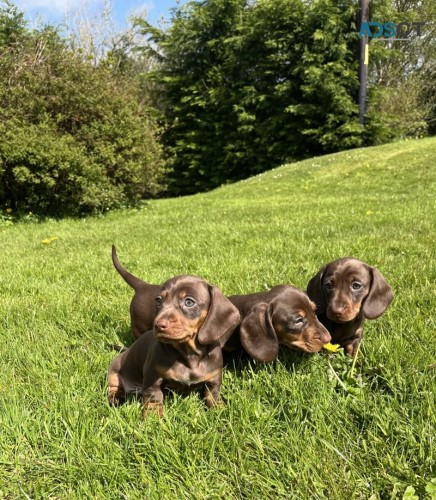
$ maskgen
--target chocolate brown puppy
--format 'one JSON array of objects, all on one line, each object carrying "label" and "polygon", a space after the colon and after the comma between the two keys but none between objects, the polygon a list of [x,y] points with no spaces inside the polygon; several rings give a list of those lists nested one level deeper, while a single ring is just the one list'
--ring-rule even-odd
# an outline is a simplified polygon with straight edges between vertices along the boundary
[{"label": "chocolate brown puppy", "polygon": [[[240,311],[242,319],[246,319],[243,327],[237,329],[229,339],[220,340],[225,351],[233,351],[243,347],[252,358],[265,363],[274,360],[277,356],[279,344],[285,345],[293,349],[305,352],[319,352],[324,344],[330,341],[330,335],[318,320],[314,311],[315,306],[303,291],[289,285],[279,285],[266,292],[262,292],[245,295],[233,295],[228,298]],[[127,271],[120,263],[117,256],[115,247],[112,246],[112,258],[114,266],[127,283],[136,291],[130,305],[132,331],[134,338],[139,338],[141,334],[153,328],[153,322],[155,314],[154,298],[160,287],[146,282]]]},{"label": "chocolate brown puppy", "polygon": [[219,404],[223,362],[220,342],[224,342],[240,322],[240,316],[236,307],[214,286],[210,285],[200,278],[191,276],[178,276],[169,280],[162,285],[155,297],[155,305],[156,313],[152,330],[144,333],[125,351],[117,356],[111,363],[108,370],[108,399],[111,404],[123,403],[126,393],[136,393],[142,395],[143,407],[143,417],[152,411],[163,414],[163,386],[185,391],[203,387],[206,406],[211,407]]},{"label": "chocolate brown puppy", "polygon": [[337,343],[342,346],[347,354],[355,356],[363,335],[363,326],[365,319],[376,319],[384,313],[393,299],[393,292],[386,280],[377,269],[357,259],[350,257],[346,257],[331,262],[323,266],[316,275],[312,277],[307,286],[307,293],[317,306],[317,314],[320,320],[331,334],[333,343]]},{"label": "chocolate brown puppy", "polygon": [[229,350],[237,349],[239,342],[249,355],[260,362],[267,363],[273,361],[278,355],[279,345],[283,345],[295,350],[311,353],[320,351],[324,345],[332,339],[324,326],[319,322],[315,312],[316,306],[303,291],[289,285],[279,285],[266,292],[262,292],[245,295],[238,295],[230,296],[229,300],[237,307],[241,315],[241,323],[230,338],[225,347]]}]

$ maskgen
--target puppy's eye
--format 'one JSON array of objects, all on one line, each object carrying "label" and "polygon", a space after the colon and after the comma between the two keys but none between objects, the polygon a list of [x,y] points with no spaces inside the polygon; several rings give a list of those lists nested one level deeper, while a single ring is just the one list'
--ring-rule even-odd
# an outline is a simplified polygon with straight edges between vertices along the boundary
[{"label": "puppy's eye", "polygon": [[163,300],[161,296],[159,296],[155,298],[155,301],[156,305],[158,308],[161,307]]},{"label": "puppy's eye", "polygon": [[292,318],[290,323],[288,325],[288,330],[292,332],[298,331],[302,329],[305,323],[305,318],[302,316],[297,316]]},{"label": "puppy's eye", "polygon": [[186,297],[184,301],[184,305],[187,307],[192,307],[196,305],[196,301],[190,297]]},{"label": "puppy's eye", "polygon": [[333,283],[329,282],[325,282],[324,285],[324,289],[329,292],[333,290],[334,286],[333,287]]},{"label": "puppy's eye", "polygon": [[356,290],[360,290],[363,286],[361,283],[357,282],[353,282],[352,285],[352,289],[358,291]]}]

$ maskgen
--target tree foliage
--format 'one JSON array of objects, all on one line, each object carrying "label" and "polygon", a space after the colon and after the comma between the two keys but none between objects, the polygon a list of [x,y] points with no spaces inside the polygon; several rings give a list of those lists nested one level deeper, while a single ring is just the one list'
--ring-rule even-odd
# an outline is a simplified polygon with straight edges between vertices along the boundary
[{"label": "tree foliage", "polygon": [[356,50],[357,38],[355,26],[356,2],[349,0],[338,2],[331,0],[302,1],[296,0],[206,0],[190,2],[174,12],[169,29],[163,32],[142,21],[143,32],[149,36],[149,48],[160,63],[152,77],[162,90],[161,103],[167,128],[163,138],[169,164],[173,171],[170,188],[172,193],[188,193],[212,188],[225,181],[241,179],[265,170],[291,159],[360,145],[362,130],[358,123],[356,97],[358,83]]},{"label": "tree foliage", "polygon": [[8,0],[3,0],[0,9],[0,203],[14,209],[59,215],[97,212],[122,205],[130,205],[159,192],[168,183],[168,194],[187,194],[214,188],[222,183],[243,179],[294,159],[393,140],[399,137],[415,137],[436,131],[436,29],[432,21],[436,16],[436,4],[417,0],[371,0],[371,19],[382,22],[425,21],[424,36],[394,42],[370,41],[369,96],[365,128],[358,123],[358,1],[349,0],[192,0],[174,10],[167,29],[159,29],[141,20],[119,36],[111,32],[107,1],[102,22],[94,21],[69,32],[69,38],[52,26],[30,30],[21,12]]},{"label": "tree foliage", "polygon": [[374,143],[386,142],[402,137],[419,137],[428,133],[435,134],[436,127],[436,2],[417,0],[371,0],[371,19],[383,23],[389,22],[398,23],[425,22],[418,37],[415,29],[408,30],[407,40],[389,41],[372,38],[369,44],[369,97],[367,134]]},{"label": "tree foliage", "polygon": [[29,210],[34,212],[54,215],[92,213],[123,205],[133,204],[158,192],[162,182],[163,169],[156,137],[156,128],[151,119],[147,106],[137,98],[138,83],[134,78],[120,77],[105,64],[93,65],[72,51],[56,29],[49,26],[39,30],[29,30],[20,11],[7,1],[0,11],[0,203],[20,211]]}]

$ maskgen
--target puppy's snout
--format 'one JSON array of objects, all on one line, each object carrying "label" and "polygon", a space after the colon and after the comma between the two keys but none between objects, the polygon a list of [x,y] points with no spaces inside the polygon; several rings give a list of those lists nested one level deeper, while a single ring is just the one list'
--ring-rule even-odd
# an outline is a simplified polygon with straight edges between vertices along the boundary
[{"label": "puppy's snout", "polygon": [[331,342],[332,338],[331,335],[327,329],[320,321],[316,319],[315,322],[315,338],[323,345],[327,343]]},{"label": "puppy's snout", "polygon": [[340,316],[345,312],[346,308],[345,304],[333,304],[331,307],[331,311],[333,315]]},{"label": "puppy's snout", "polygon": [[350,313],[350,309],[348,305],[344,303],[335,303],[330,306],[330,307],[327,313],[327,315],[331,320],[336,321],[334,320],[339,321],[347,319]]},{"label": "puppy's snout", "polygon": [[347,301],[338,301],[332,303],[327,309],[327,316],[331,321],[342,323],[346,322],[351,321],[359,314],[360,310],[360,303],[356,303]]},{"label": "puppy's snout", "polygon": [[320,339],[323,345],[324,344],[331,342],[332,338],[330,334],[326,328],[324,327],[321,328],[323,329],[319,329]]},{"label": "puppy's snout", "polygon": [[161,332],[167,331],[169,328],[170,324],[168,320],[164,319],[156,319],[154,323],[154,325],[155,329]]}]

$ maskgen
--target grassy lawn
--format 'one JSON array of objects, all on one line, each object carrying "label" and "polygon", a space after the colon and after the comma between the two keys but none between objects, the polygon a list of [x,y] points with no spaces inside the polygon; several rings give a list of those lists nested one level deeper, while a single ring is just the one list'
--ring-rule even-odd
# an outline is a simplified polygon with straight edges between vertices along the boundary
[{"label": "grassy lawn", "polygon": [[[436,498],[435,324],[436,240],[436,138],[344,152],[282,167],[243,182],[191,197],[153,201],[141,210],[117,211],[95,219],[13,223],[1,221],[0,321],[2,341],[0,383],[0,498],[208,499],[223,498],[357,499]],[[132,272],[156,284],[176,274],[199,274],[229,294],[259,291],[280,283],[290,283],[303,288],[324,262],[350,254],[378,267],[394,289],[396,299],[383,317],[365,324],[364,342],[355,366],[341,354],[304,355],[283,350],[275,363],[263,366],[239,357],[228,361],[221,390],[226,403],[222,409],[207,411],[199,395],[167,395],[165,417],[142,420],[137,400],[115,410],[106,404],[105,371],[114,354],[105,343],[130,342],[128,304],[133,293],[112,267],[109,250],[115,242],[121,262]]]}]

